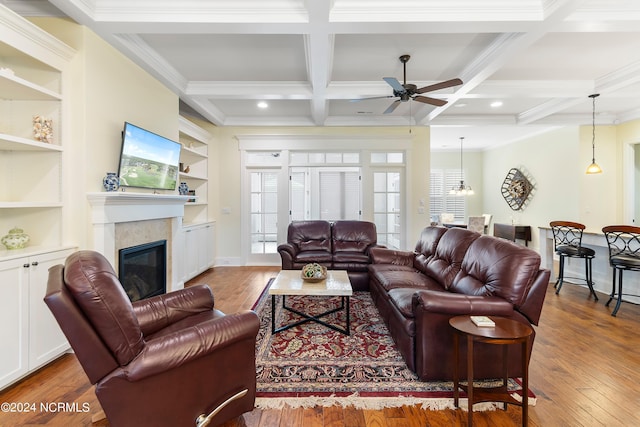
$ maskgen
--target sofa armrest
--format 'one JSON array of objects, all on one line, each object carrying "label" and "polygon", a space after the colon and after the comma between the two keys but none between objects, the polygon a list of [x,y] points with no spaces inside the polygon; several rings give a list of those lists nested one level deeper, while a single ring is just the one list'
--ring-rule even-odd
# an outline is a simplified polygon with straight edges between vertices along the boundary
[{"label": "sofa armrest", "polygon": [[513,305],[509,302],[499,297],[469,295],[436,291],[422,290],[416,292],[413,296],[412,304],[414,313],[420,310],[427,312],[451,315],[485,315],[510,316],[514,311]]},{"label": "sofa armrest", "polygon": [[185,364],[191,361],[223,349],[235,343],[245,340],[255,340],[259,327],[259,319],[255,312],[249,310],[215,319],[148,341],[143,351],[125,367],[123,367],[124,374],[129,381],[138,381]]},{"label": "sofa armrest", "polygon": [[371,262],[375,264],[388,264],[408,266],[412,266],[415,256],[414,252],[406,251],[394,250],[382,247],[375,247],[370,249],[369,254],[371,258]]},{"label": "sofa armrest", "polygon": [[132,306],[143,334],[145,336],[153,333],[191,315],[210,310],[214,308],[214,297],[210,288],[206,285],[198,285],[175,291],[134,302]]},{"label": "sofa armrest", "polygon": [[289,269],[293,269],[293,261],[298,253],[299,251],[297,246],[291,243],[282,243],[276,248],[281,257],[282,269],[288,270]]}]

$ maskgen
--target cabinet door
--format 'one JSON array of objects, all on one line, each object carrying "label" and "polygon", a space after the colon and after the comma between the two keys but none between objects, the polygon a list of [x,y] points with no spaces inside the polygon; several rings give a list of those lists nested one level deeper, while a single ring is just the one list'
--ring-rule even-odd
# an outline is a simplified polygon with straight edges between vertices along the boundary
[{"label": "cabinet door", "polygon": [[213,222],[212,224],[208,224],[205,230],[206,238],[206,244],[207,262],[206,269],[214,267],[215,263],[215,225]]},{"label": "cabinet door", "polygon": [[197,231],[197,245],[198,251],[197,256],[198,262],[197,273],[199,274],[209,268],[208,243],[209,235],[208,231],[210,226],[206,225],[198,228]]},{"label": "cabinet door", "polygon": [[0,341],[2,345],[2,351],[0,351],[0,389],[14,380],[27,373],[28,369],[28,267],[26,259],[19,259],[0,262]]},{"label": "cabinet door", "polygon": [[197,255],[198,251],[197,242],[197,232],[194,228],[189,228],[184,231],[185,252],[185,270],[186,276],[185,281],[190,279],[194,277],[198,274],[198,260]]},{"label": "cabinet door", "polygon": [[49,268],[58,264],[63,264],[66,258],[72,251],[59,251],[30,257],[29,264],[29,369],[32,370],[48,362],[66,351],[70,347],[57,322],[43,300],[46,292]]}]

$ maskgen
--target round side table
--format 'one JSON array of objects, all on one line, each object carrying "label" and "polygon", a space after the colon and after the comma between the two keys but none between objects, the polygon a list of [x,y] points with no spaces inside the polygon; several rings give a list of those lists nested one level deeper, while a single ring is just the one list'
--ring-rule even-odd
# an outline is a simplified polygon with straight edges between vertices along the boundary
[{"label": "round side table", "polygon": [[[522,407],[522,426],[528,426],[528,368],[529,356],[528,351],[530,338],[533,332],[531,327],[514,320],[493,316],[489,317],[495,322],[495,326],[481,327],[475,325],[469,315],[454,317],[448,321],[454,330],[454,406],[459,408],[459,393],[460,389],[466,392],[468,397],[468,426],[472,426],[473,404],[480,402],[503,402],[505,410],[509,402]],[[495,387],[479,387],[473,386],[473,369],[474,359],[473,346],[474,342],[478,342],[499,345],[503,345],[503,372],[502,385]],[[508,348],[510,344],[521,344],[522,353],[522,401],[517,401],[507,390],[508,374]],[[459,340],[461,336],[467,339],[467,385],[459,384]]]}]

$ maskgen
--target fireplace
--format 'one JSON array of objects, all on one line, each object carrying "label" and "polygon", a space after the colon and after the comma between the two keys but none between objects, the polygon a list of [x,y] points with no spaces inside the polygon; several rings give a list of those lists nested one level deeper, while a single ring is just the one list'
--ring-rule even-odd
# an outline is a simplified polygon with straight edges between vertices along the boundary
[{"label": "fireplace", "polygon": [[119,250],[119,259],[118,268],[120,281],[131,302],[166,293],[167,261],[167,240],[157,241],[125,248]]}]

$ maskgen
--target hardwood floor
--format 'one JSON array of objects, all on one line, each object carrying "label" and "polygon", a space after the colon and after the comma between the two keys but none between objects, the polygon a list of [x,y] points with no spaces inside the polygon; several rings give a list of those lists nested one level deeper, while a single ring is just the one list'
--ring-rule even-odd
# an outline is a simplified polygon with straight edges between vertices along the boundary
[{"label": "hardwood floor", "polygon": [[[625,426],[640,425],[640,396],[637,392],[640,382],[640,306],[624,302],[617,317],[610,316],[611,308],[604,307],[607,297],[601,293],[598,303],[589,298],[586,288],[566,284],[559,295],[555,295],[553,286],[549,286],[530,366],[530,386],[537,396],[537,405],[530,408],[529,426]],[[99,409],[99,405],[85,374],[72,354],[62,357],[29,377],[0,393],[0,402],[36,404],[35,410],[21,413],[0,412],[0,426],[48,425],[53,426],[91,426],[91,418]],[[462,410],[432,412],[410,406],[379,411],[337,407],[254,411],[225,424],[224,427],[357,426],[396,427],[466,425],[466,412]],[[271,267],[216,267],[188,283],[208,283],[213,289],[217,308],[229,313],[250,308],[267,282],[279,269]],[[520,408],[510,406],[509,411],[474,412],[474,426],[521,426]],[[40,403],[76,403],[76,411],[40,410]],[[108,426],[108,421],[101,420],[95,426]]]}]

